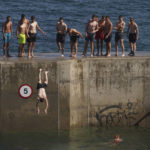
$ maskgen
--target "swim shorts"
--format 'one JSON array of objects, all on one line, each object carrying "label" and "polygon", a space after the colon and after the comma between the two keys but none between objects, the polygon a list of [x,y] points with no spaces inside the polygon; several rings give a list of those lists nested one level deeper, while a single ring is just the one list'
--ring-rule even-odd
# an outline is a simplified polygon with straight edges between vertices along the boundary
[{"label": "swim shorts", "polygon": [[11,32],[3,34],[5,35],[5,38],[3,39],[4,43],[9,43],[11,40]]},{"label": "swim shorts", "polygon": [[45,83],[38,83],[37,85],[37,89],[44,88],[48,87],[47,86],[47,84]]},{"label": "swim shorts", "polygon": [[129,36],[129,42],[134,43],[136,42],[136,37],[137,37],[136,33],[130,33]]},{"label": "swim shorts", "polygon": [[115,35],[115,41],[117,42],[122,39],[123,39],[123,32],[116,32]]},{"label": "swim shorts", "polygon": [[36,42],[36,33],[29,33],[29,38],[26,40],[29,42]]},{"label": "swim shorts", "polygon": [[56,37],[56,41],[62,43],[66,42],[65,41],[65,34],[63,34],[57,33]]},{"label": "swim shorts", "polygon": [[70,41],[74,43],[78,42],[79,38],[79,35],[71,35],[70,37]]},{"label": "swim shorts", "polygon": [[25,44],[26,42],[26,35],[24,34],[19,34],[19,44]]},{"label": "swim shorts", "polygon": [[104,38],[104,34],[102,30],[101,32],[100,31],[96,32],[95,40],[96,39],[97,40],[101,39],[103,42]]},{"label": "swim shorts", "polygon": [[104,36],[104,40],[107,44],[108,43],[111,41],[112,35],[111,33],[107,39],[106,40],[106,36],[109,34],[107,32]]},{"label": "swim shorts", "polygon": [[95,33],[87,33],[87,37],[84,39],[87,41],[93,42],[95,38]]}]

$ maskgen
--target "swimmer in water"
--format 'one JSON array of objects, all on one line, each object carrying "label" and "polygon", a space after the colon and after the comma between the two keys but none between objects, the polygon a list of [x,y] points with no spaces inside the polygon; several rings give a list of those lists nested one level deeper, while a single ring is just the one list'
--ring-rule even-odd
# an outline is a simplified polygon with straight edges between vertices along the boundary
[{"label": "swimmer in water", "polygon": [[118,144],[123,141],[118,134],[117,136],[116,134],[115,138],[112,143],[114,144]]},{"label": "swimmer in water", "polygon": [[[67,31],[70,37],[70,41],[71,51],[71,57],[77,58],[76,57],[78,49],[78,41],[80,36],[83,40],[83,36],[80,32],[73,28],[68,28]],[[75,53],[73,56],[73,50],[74,48],[72,47],[75,47]]]},{"label": "swimmer in water", "polygon": [[44,111],[45,113],[46,114],[47,114],[48,106],[48,101],[45,89],[47,87],[48,83],[48,71],[45,71],[45,77],[46,79],[44,83],[42,83],[41,75],[42,71],[41,67],[39,70],[39,78],[38,82],[37,87],[38,92],[36,105],[37,113],[38,114],[40,114],[39,103],[42,102],[46,102],[46,106]]}]

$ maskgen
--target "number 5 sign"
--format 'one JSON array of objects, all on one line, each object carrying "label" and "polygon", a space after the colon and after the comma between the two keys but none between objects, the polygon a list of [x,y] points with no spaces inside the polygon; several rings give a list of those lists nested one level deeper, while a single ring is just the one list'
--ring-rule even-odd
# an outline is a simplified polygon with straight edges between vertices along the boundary
[{"label": "number 5 sign", "polygon": [[18,92],[21,98],[26,99],[27,99],[32,96],[33,90],[31,86],[27,84],[24,84],[20,86]]}]

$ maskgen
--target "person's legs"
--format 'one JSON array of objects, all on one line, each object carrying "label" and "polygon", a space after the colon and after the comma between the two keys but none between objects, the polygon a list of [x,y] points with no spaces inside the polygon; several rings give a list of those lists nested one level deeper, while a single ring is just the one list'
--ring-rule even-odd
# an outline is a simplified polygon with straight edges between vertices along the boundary
[{"label": "person's legs", "polygon": [[61,44],[62,43],[58,42],[57,41],[58,51],[62,50],[61,45]]},{"label": "person's legs", "polygon": [[42,81],[41,74],[42,70],[40,67],[39,72],[39,74],[38,83],[40,83],[41,85]]},{"label": "person's legs", "polygon": [[9,52],[9,48],[10,46],[9,41],[6,45],[7,52],[7,56],[10,57]]},{"label": "person's legs", "polygon": [[6,45],[4,41],[3,48],[3,56],[5,57]]},{"label": "person's legs", "polygon": [[135,54],[136,51],[136,43],[137,42],[133,43],[133,50]]},{"label": "person's legs", "polygon": [[101,40],[101,56],[103,56],[103,40]]},{"label": "person's legs", "polygon": [[64,56],[64,42],[61,43],[62,56]]},{"label": "person's legs", "polygon": [[45,114],[47,114],[48,106],[48,100],[46,96],[45,98],[46,106],[45,111],[44,109]]},{"label": "person's legs", "polygon": [[35,46],[35,42],[32,42],[31,55],[33,57],[34,57],[34,53],[33,53]]},{"label": "person's legs", "polygon": [[74,44],[71,40],[70,42],[71,52],[71,57],[73,57],[73,51],[74,47],[73,49]]},{"label": "person's legs", "polygon": [[45,80],[46,78],[45,83],[48,84],[48,71],[45,71]]},{"label": "person's legs", "polygon": [[87,39],[85,42],[83,54],[81,54],[85,56],[87,51],[89,41]]},{"label": "person's legs", "polygon": [[31,55],[31,47],[32,43],[30,42],[28,42],[28,56],[30,59]]},{"label": "person's legs", "polygon": [[25,56],[25,53],[24,48],[25,44],[22,44],[22,56]]},{"label": "person's legs", "polygon": [[111,42],[108,42],[108,56],[111,56]]},{"label": "person's legs", "polygon": [[118,56],[118,41],[115,41],[115,46],[116,52],[116,56]]},{"label": "person's legs", "polygon": [[124,40],[122,39],[121,38],[120,42],[122,50],[122,56],[125,56],[125,51],[124,44]]},{"label": "person's legs", "polygon": [[75,48],[75,52],[74,57],[76,58],[78,50],[78,41],[74,43]]},{"label": "person's legs", "polygon": [[97,46],[97,54],[95,55],[99,56],[99,39],[96,40]]},{"label": "person's legs", "polygon": [[91,46],[91,57],[93,57],[94,53],[94,41],[92,41],[90,42]]}]

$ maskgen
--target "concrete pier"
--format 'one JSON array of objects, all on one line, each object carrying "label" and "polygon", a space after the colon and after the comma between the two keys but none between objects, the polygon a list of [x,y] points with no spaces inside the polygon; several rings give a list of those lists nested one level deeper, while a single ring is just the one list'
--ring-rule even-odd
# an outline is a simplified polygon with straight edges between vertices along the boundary
[{"label": "concrete pier", "polygon": [[[24,130],[31,131],[36,130],[61,129],[67,129],[76,127],[99,126],[99,127],[106,126],[150,126],[150,56],[139,57],[113,57],[107,58],[103,57],[95,58],[62,59],[35,58],[31,60],[20,58],[19,59],[13,58],[6,60],[0,59],[0,131],[20,131]],[[36,100],[37,92],[36,88],[38,79],[38,71],[40,67],[50,72],[48,73],[49,83],[46,90],[49,103],[48,114],[44,115],[44,103],[40,103],[41,112],[40,116],[36,114]],[[18,88],[23,84],[28,84],[32,86],[33,90],[33,94],[31,98],[27,99],[22,99],[18,93]]]}]

